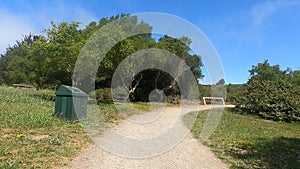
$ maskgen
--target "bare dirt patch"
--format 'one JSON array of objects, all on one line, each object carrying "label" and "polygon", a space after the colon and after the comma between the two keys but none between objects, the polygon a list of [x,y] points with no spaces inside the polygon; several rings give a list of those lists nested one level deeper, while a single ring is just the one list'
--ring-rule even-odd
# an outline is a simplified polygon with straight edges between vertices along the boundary
[{"label": "bare dirt patch", "polygon": [[29,139],[33,140],[38,141],[42,139],[50,137],[49,135],[33,135],[35,136],[30,136]]}]

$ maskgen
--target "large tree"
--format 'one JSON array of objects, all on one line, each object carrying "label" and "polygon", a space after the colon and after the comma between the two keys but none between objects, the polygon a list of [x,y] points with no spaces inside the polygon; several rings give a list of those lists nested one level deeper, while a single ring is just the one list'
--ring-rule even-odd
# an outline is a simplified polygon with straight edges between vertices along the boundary
[{"label": "large tree", "polygon": [[52,28],[47,30],[47,35],[48,43],[47,47],[48,55],[49,59],[47,60],[48,70],[49,75],[51,79],[55,79],[58,83],[70,85],[73,83],[71,79],[76,61],[78,55],[81,49],[84,44],[85,40],[83,37],[82,32],[79,28],[79,22],[70,22],[72,23],[63,22],[57,25],[52,21]]}]

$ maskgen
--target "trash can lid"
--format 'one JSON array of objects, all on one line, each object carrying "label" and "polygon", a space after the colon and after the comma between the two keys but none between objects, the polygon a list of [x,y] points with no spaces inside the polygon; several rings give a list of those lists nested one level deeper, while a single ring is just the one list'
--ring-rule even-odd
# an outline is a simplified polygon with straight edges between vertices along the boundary
[{"label": "trash can lid", "polygon": [[58,96],[75,96],[88,97],[88,95],[84,92],[78,88],[76,87],[64,85],[62,85],[57,89],[56,94]]}]

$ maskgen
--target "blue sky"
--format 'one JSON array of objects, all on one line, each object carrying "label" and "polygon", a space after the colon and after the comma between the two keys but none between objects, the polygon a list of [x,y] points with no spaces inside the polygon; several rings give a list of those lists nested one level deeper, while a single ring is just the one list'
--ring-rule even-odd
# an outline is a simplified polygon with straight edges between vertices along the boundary
[{"label": "blue sky", "polygon": [[[249,76],[248,70],[254,65],[267,59],[273,64],[279,64],[283,70],[289,67],[295,70],[300,68],[300,1],[296,0],[275,0],[271,1],[259,0],[213,0],[209,1],[195,0],[104,0],[55,0],[51,1],[41,0],[0,0],[0,53],[3,53],[8,45],[12,45],[25,34],[31,33],[40,34],[45,28],[49,28],[51,19],[56,22],[67,21],[80,21],[84,25],[92,21],[97,21],[103,17],[107,17],[121,13],[160,12],[178,16],[190,22],[199,28],[211,41],[218,53],[223,65],[227,83],[244,83],[248,80]],[[209,79],[205,78],[201,83],[210,83]]]}]

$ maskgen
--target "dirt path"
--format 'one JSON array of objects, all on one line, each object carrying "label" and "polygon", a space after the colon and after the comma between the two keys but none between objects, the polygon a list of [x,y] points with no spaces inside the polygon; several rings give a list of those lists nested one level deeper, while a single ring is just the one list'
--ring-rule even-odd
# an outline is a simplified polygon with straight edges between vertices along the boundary
[{"label": "dirt path", "polygon": [[139,168],[143,169],[152,168],[174,168],[219,169],[225,169],[229,168],[217,158],[216,158],[209,148],[203,145],[189,133],[182,121],[182,116],[193,111],[210,109],[210,106],[189,106],[184,108],[170,107],[132,117],[113,128],[105,132],[103,136],[95,139],[94,138],[95,144],[90,146],[81,154],[72,161],[69,165],[63,168],[83,168],[87,169],[91,168],[101,168],[105,169],[110,168],[116,169]]}]

